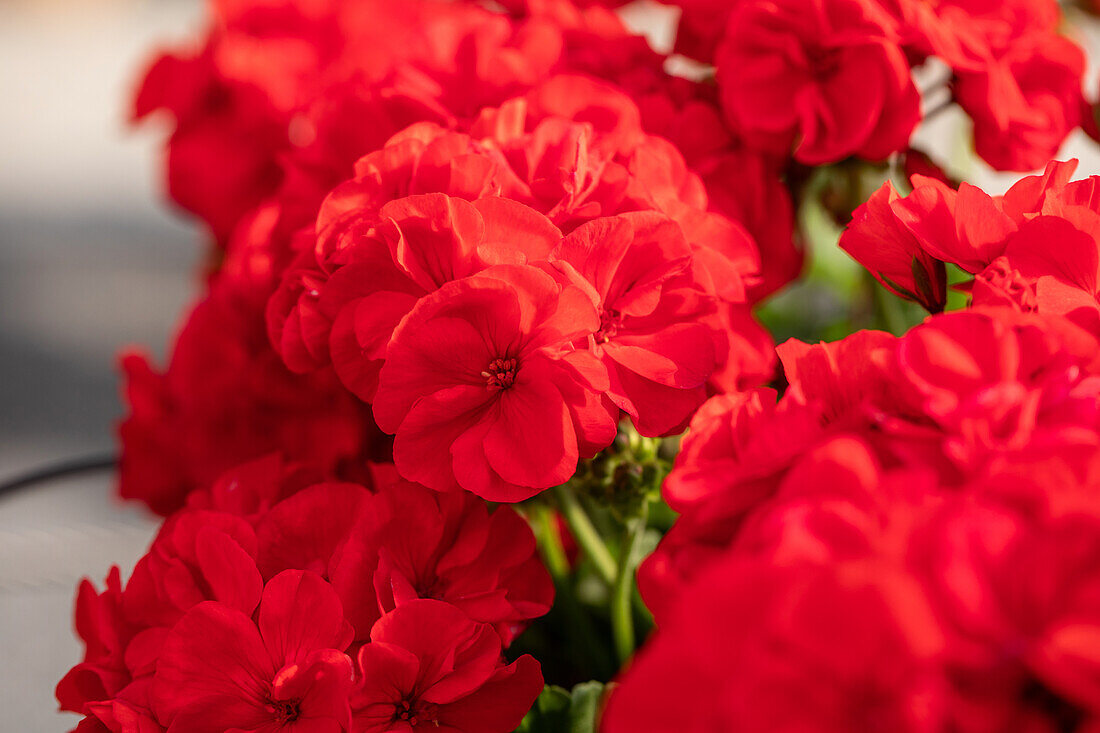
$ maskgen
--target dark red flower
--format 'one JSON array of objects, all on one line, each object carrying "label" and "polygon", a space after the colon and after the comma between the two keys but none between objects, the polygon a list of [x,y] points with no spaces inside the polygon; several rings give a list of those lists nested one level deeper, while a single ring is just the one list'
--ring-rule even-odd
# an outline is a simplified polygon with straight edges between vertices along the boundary
[{"label": "dark red flower", "polygon": [[279,501],[307,487],[325,480],[323,473],[313,466],[288,462],[280,454],[271,454],[229,469],[208,487],[194,491],[188,497],[188,507],[222,512],[242,517],[254,526]]},{"label": "dark red flower", "polygon": [[157,59],[147,71],[135,101],[135,118],[142,118],[159,109],[169,111],[175,118],[176,128],[167,144],[167,186],[169,195],[182,207],[206,222],[215,240],[224,247],[241,217],[279,186],[282,177],[274,153],[287,145],[286,129],[280,122],[280,116],[264,93],[250,84],[226,78],[217,68],[215,41],[203,51],[184,55],[166,54]]},{"label": "dark red flower", "polygon": [[474,622],[454,606],[435,600],[412,600],[397,607],[379,620],[371,630],[371,642],[361,648],[358,659],[361,677],[351,697],[356,733],[382,733],[386,731],[423,731],[449,730],[467,733],[507,733],[514,730],[544,688],[539,664],[527,654],[506,667],[501,660],[501,640],[490,626]]},{"label": "dark red flower", "polygon": [[285,571],[267,583],[255,617],[219,602],[205,602],[191,609],[170,632],[159,657],[154,685],[154,707],[158,718],[171,732],[220,733],[227,730],[278,731],[351,731],[348,695],[353,675],[351,660],[343,653],[353,636],[334,590],[317,575],[300,571]]}]

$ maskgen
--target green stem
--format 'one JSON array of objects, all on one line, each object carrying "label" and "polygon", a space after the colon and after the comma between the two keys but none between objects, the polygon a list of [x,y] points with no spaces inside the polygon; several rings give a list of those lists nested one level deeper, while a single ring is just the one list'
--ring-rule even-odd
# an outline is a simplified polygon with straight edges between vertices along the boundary
[{"label": "green stem", "polygon": [[563,546],[559,532],[554,520],[554,514],[548,507],[540,506],[535,510],[536,535],[545,565],[556,583],[562,583],[566,582],[570,573],[569,562]]},{"label": "green stem", "polygon": [[639,543],[647,525],[648,513],[648,503],[643,501],[638,515],[627,520],[624,535],[621,554],[610,603],[610,614],[615,648],[620,663],[625,663],[635,651],[635,635],[633,619],[632,603],[634,594],[636,559]]},{"label": "green stem", "polygon": [[542,559],[553,580],[556,591],[553,613],[561,613],[563,622],[558,625],[563,628],[567,647],[576,651],[570,661],[580,664],[585,673],[604,679],[609,678],[615,670],[608,650],[593,626],[592,619],[582,608],[576,597],[571,567],[564,549],[556,522],[556,515],[550,506],[536,505],[530,509],[530,518]]},{"label": "green stem", "polygon": [[888,331],[896,335],[902,335],[907,329],[906,319],[901,306],[901,300],[885,289],[868,273],[867,280],[872,291],[872,298],[882,326]]},{"label": "green stem", "polygon": [[615,583],[617,574],[617,563],[603,541],[594,525],[577,498],[568,485],[561,485],[553,489],[561,512],[578,544],[602,579],[610,586]]}]

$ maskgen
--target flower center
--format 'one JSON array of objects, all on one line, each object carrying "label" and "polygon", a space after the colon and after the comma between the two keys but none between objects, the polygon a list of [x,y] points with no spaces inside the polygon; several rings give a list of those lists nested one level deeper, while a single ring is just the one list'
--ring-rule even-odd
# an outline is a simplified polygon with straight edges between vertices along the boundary
[{"label": "flower center", "polygon": [[614,338],[623,324],[623,319],[620,313],[614,310],[608,309],[601,312],[601,320],[599,329],[594,336],[596,343],[601,344],[606,343]]},{"label": "flower center", "polygon": [[487,379],[487,388],[494,391],[506,389],[512,386],[514,382],[517,369],[517,362],[515,358],[505,359],[498,359],[492,361],[488,366],[486,370],[481,372],[481,375]]},{"label": "flower center", "polygon": [[299,717],[301,713],[300,706],[301,700],[269,700],[267,705],[266,710],[273,715],[278,724],[284,724],[296,721]]},{"label": "flower center", "polygon": [[430,722],[435,720],[436,705],[431,703],[423,703],[415,699],[405,699],[396,704],[392,722],[404,722],[413,727],[422,722]]},{"label": "flower center", "polygon": [[805,51],[811,74],[818,79],[828,78],[834,75],[840,68],[842,59],[842,53],[838,48],[809,46]]}]

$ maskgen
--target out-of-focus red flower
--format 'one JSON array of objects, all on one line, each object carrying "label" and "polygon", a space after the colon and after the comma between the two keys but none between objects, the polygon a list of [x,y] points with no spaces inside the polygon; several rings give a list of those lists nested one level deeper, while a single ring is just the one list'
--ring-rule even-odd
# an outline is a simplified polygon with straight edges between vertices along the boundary
[{"label": "out-of-focus red flower", "polygon": [[901,409],[885,421],[883,427],[894,436],[890,449],[901,456],[910,450],[930,452],[923,459],[936,466],[938,455],[948,460],[941,469],[948,478],[956,471],[971,476],[999,455],[1031,446],[1048,445],[1098,444],[1100,421],[1099,384],[1082,374],[1082,362],[1069,351],[1059,337],[1040,321],[1000,319],[993,314],[974,311],[947,314],[914,329],[899,341],[888,368],[897,374]]},{"label": "out-of-focus red flower", "polygon": [[352,639],[352,630],[344,618],[339,600],[329,584],[313,573],[287,570],[266,583],[254,620],[251,613],[217,602],[205,602],[193,608],[173,628],[166,639],[157,664],[153,695],[157,716],[171,731],[220,732],[230,729],[276,731],[350,730],[349,692],[353,676],[351,660],[343,653]]},{"label": "out-of-focus red flower", "polygon": [[77,593],[75,608],[75,630],[85,645],[84,660],[72,668],[57,685],[56,694],[61,710],[82,713],[86,703],[114,698],[132,679],[125,662],[125,651],[137,629],[124,616],[121,575],[117,567],[112,567],[106,579],[104,592],[99,593],[88,579],[82,580]]},{"label": "out-of-focus red flower", "polygon": [[959,70],[954,87],[955,98],[975,122],[974,140],[977,153],[996,169],[1024,171],[1041,167],[1054,156],[1070,133],[1080,125],[1083,106],[1081,84],[1085,69],[1085,57],[1081,48],[1067,39],[1052,33],[1011,43],[1003,55],[974,71]]},{"label": "out-of-focus red flower", "polygon": [[573,343],[599,331],[599,316],[587,293],[573,286],[563,286],[535,266],[499,265],[474,276],[453,281],[420,300],[394,333],[380,377],[373,411],[382,428],[395,434],[394,452],[396,468],[405,477],[437,490],[467,489],[493,501],[518,501],[569,479],[580,456],[590,456],[615,438],[615,418],[600,396],[609,386],[606,369],[589,351],[572,349]]},{"label": "out-of-focus red flower", "polygon": [[381,618],[371,631],[371,641],[360,649],[358,659],[360,677],[351,699],[354,717],[354,730],[360,733],[379,733],[396,730],[423,732],[451,729],[468,733],[507,733],[514,730],[544,688],[540,665],[528,654],[505,666],[501,659],[501,640],[490,626],[472,621],[454,606],[435,600],[422,599],[405,602]]},{"label": "out-of-focus red flower", "polygon": [[174,345],[168,368],[162,374],[155,371],[144,356],[132,353],[123,357],[129,414],[119,428],[122,445],[120,492],[126,498],[139,498],[160,514],[182,507],[190,491],[210,485],[225,469],[277,450],[292,460],[317,466],[325,476],[348,470],[358,476],[365,466],[373,429],[369,415],[345,392],[330,372],[299,376],[289,373],[266,339],[262,317],[262,302],[224,282],[191,312]]},{"label": "out-of-focus red flower", "polygon": [[1096,644],[1100,615],[1097,568],[1100,564],[1100,527],[1094,506],[1056,519],[1034,521],[1004,506],[987,502],[951,503],[934,516],[913,540],[909,554],[940,618],[946,621],[945,667],[954,684],[952,710],[958,731],[996,730],[1024,724],[1035,730],[1051,730],[1053,721],[1086,721],[1100,710],[1100,645]]},{"label": "out-of-focus red flower", "polygon": [[[128,618],[144,626],[169,628],[196,604],[208,600],[217,601],[250,615],[259,600],[263,582],[256,567],[257,542],[253,529],[244,519],[219,512],[185,510],[174,515],[165,522],[148,552],[137,564],[126,587],[125,604]],[[148,672],[152,671],[155,656],[150,662]],[[130,650],[131,666],[136,655]]]},{"label": "out-of-focus red flower", "polygon": [[167,144],[167,189],[173,201],[207,223],[215,240],[224,246],[242,216],[275,190],[283,176],[271,152],[287,145],[286,128],[280,126],[277,113],[263,93],[249,85],[224,78],[216,70],[213,48],[193,55],[167,54],[157,59],[147,72],[135,102],[134,116],[139,119],[163,108],[175,117],[175,130]]},{"label": "out-of-focus red flower", "polygon": [[680,8],[681,13],[676,33],[675,44],[675,51],[696,60],[706,63],[714,62],[730,16],[746,0],[676,0],[666,3]]},{"label": "out-of-focus red flower", "polygon": [[941,730],[946,685],[935,663],[944,637],[917,584],[902,574],[870,563],[779,567],[730,555],[701,577],[676,600],[676,609],[624,674],[612,694],[602,720],[602,729],[612,733],[631,731],[782,730],[846,731],[859,730],[932,731]]},{"label": "out-of-focus red flower", "polygon": [[804,265],[804,251],[795,240],[793,207],[790,193],[781,179],[775,163],[763,155],[744,147],[729,149],[700,163],[698,171],[708,191],[710,207],[744,226],[757,246],[760,264],[758,281],[749,284],[749,300],[756,302],[768,296],[799,276]]},{"label": "out-of-focus red flower", "polygon": [[808,164],[829,163],[854,155],[877,160],[907,147],[910,134],[920,119],[918,94],[892,18],[875,3],[868,0],[778,0],[774,2],[742,2],[733,10],[716,62],[723,108],[732,127],[755,147],[781,154],[793,149],[795,159]]},{"label": "out-of-focus red flower", "polygon": [[241,464],[226,471],[208,487],[201,488],[188,495],[188,507],[227,513],[244,518],[254,526],[275,504],[309,486],[322,482],[326,476],[316,467],[305,464],[296,464],[285,460],[281,455],[273,453]]},{"label": "out-of-focus red flower", "polygon": [[[877,332],[860,332],[838,343],[810,346],[791,341],[778,348],[790,386],[778,405],[769,391],[714,397],[698,411],[674,468],[662,488],[667,501],[683,515],[639,572],[639,588],[660,622],[680,589],[744,534],[743,525],[764,505],[778,501],[784,485],[811,486],[804,467],[818,465],[814,450],[846,435],[859,441],[875,465],[914,472],[935,486],[957,491],[1041,455],[1062,456],[1093,450],[1100,442],[1100,382],[1092,375],[1098,347],[1064,319],[990,309],[939,314],[900,338]],[[905,481],[918,486],[918,478],[910,476]]]}]

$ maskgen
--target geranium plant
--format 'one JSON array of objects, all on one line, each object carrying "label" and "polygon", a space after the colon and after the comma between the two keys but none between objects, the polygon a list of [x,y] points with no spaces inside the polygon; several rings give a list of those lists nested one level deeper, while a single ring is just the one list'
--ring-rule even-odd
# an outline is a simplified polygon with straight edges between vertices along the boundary
[{"label": "geranium plant", "polygon": [[[61,709],[80,714],[79,733],[715,731],[1092,731],[1100,726],[1100,177],[1074,180],[1075,163],[1051,161],[1073,129],[1100,137],[1082,85],[1086,58],[1054,0],[685,0],[675,3],[675,55],[659,53],[623,23],[610,1],[214,0],[203,38],[157,56],[143,76],[133,114],[165,123],[167,193],[202,228],[206,249],[196,305],[185,317],[163,369],[136,352],[122,356],[128,414],[120,426],[119,492],[165,517],[161,531],[128,576],[112,567],[102,591],[86,580],[77,592],[76,626],[87,652],[56,687]],[[995,196],[959,179],[954,162],[911,143],[918,125],[954,105],[966,112],[975,154],[999,171],[1045,168]]]}]

